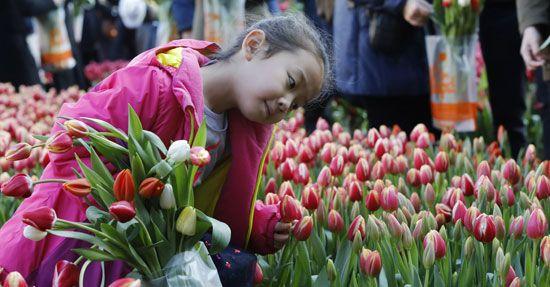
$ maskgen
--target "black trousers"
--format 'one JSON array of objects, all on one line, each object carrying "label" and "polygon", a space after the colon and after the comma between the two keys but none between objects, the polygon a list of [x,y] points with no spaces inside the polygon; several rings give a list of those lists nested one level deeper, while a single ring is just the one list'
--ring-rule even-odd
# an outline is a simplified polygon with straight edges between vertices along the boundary
[{"label": "black trousers", "polygon": [[513,157],[515,158],[519,152],[526,144],[525,127],[523,120],[523,115],[526,109],[524,97],[524,89],[525,67],[520,52],[521,39],[519,33],[515,2],[503,3],[487,2],[480,17],[480,40],[487,73],[489,88],[489,97],[496,132],[498,126],[503,125],[508,133]]}]

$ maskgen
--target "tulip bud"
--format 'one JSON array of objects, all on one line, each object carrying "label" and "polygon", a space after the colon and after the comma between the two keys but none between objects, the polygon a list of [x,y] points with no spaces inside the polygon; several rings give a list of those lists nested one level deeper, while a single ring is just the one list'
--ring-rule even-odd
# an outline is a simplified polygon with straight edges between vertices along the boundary
[{"label": "tulip bud", "polygon": [[277,191],[277,187],[275,178],[271,177],[266,184],[265,189],[265,193],[266,195],[270,193],[275,193]]},{"label": "tulip bud", "polygon": [[162,209],[171,209],[175,207],[176,207],[176,203],[175,198],[173,191],[172,185],[168,184],[165,184],[159,200],[159,204]]},{"label": "tulip bud", "polygon": [[486,199],[486,200],[490,202],[495,198],[496,191],[494,186],[493,184],[487,176],[483,175],[481,175],[481,176],[476,183],[476,185],[474,191],[474,195],[477,199],[481,196],[482,199],[484,194]]},{"label": "tulip bud", "polygon": [[83,122],[78,120],[72,119],[64,122],[64,124],[63,124],[67,130],[68,135],[75,138],[81,138],[85,137],[87,132],[88,132],[88,126]]},{"label": "tulip bud", "polygon": [[374,180],[379,180],[383,179],[386,173],[386,171],[383,164],[379,161],[374,164],[374,165],[371,172],[371,178]]},{"label": "tulip bud", "polygon": [[0,185],[0,189],[3,195],[5,196],[23,198],[29,197],[32,193],[32,186],[33,184],[31,179],[28,175],[24,174],[16,174],[7,181]]},{"label": "tulip bud", "polygon": [[537,181],[536,188],[536,195],[539,200],[547,199],[550,195],[550,180],[545,175],[541,175],[538,179]]},{"label": "tulip bud", "polygon": [[342,174],[344,167],[345,164],[344,159],[341,155],[338,155],[331,160],[330,166],[330,170],[331,174],[335,176],[339,176]]},{"label": "tulip bud", "polygon": [[413,169],[409,169],[406,175],[406,182],[415,187],[417,187],[421,185],[420,177],[420,173],[419,170],[412,168]]},{"label": "tulip bud", "polygon": [[429,242],[433,243],[433,247],[435,252],[435,259],[439,259],[445,256],[446,252],[446,246],[445,242],[442,237],[437,231],[433,230],[429,232],[428,232],[423,241],[423,245],[426,251],[426,248]]},{"label": "tulip bud", "polygon": [[431,144],[430,137],[429,139],[429,134],[426,132],[425,132],[421,134],[420,135],[415,143],[418,148],[424,149],[428,148]]},{"label": "tulip bud", "polygon": [[392,185],[391,187],[385,188],[382,192],[380,200],[380,204],[383,210],[390,212],[397,210],[397,209],[399,205],[398,197],[394,187]]},{"label": "tulip bud", "polygon": [[322,187],[325,187],[329,185],[332,177],[331,172],[329,167],[326,166],[322,168],[319,174],[317,179],[317,183]]},{"label": "tulip bud", "polygon": [[519,277],[515,277],[511,282],[509,286],[507,287],[520,287],[521,285],[521,281]]},{"label": "tulip bud", "polygon": [[295,238],[299,241],[303,241],[307,240],[310,236],[312,231],[313,225],[313,221],[311,217],[312,216],[305,216],[301,219],[300,219],[296,225],[293,230],[293,234]]},{"label": "tulip bud", "polygon": [[301,202],[304,207],[309,210],[316,210],[319,204],[319,197],[316,192],[314,187],[310,185],[309,185],[304,188],[302,195]]},{"label": "tulip bud", "polygon": [[286,195],[288,195],[294,198],[296,198],[294,191],[290,182],[288,181],[284,181],[279,188],[279,190],[278,194],[279,198],[283,197]]},{"label": "tulip bud", "polygon": [[524,220],[523,216],[519,216],[517,217],[512,219],[510,224],[509,231],[509,235],[515,239],[517,240],[518,239],[522,236],[523,232],[524,224]]},{"label": "tulip bud", "polygon": [[434,245],[435,243],[433,241],[429,241],[425,244],[423,253],[422,262],[425,268],[428,269],[432,267],[434,265],[435,261],[435,249]]},{"label": "tulip bud", "polygon": [[356,234],[360,234],[362,240],[361,241],[365,239],[366,233],[365,219],[360,215],[358,215],[352,222],[348,230],[347,235],[348,240],[353,241]]},{"label": "tulip bud", "polygon": [[475,220],[474,231],[474,235],[477,240],[486,243],[492,242],[496,235],[496,227],[494,221],[492,217],[485,214],[480,214]]},{"label": "tulip bud", "polygon": [[336,279],[338,275],[337,271],[332,260],[330,258],[328,259],[327,260],[327,275],[329,282],[334,282]]},{"label": "tulip bud", "polygon": [[548,223],[544,213],[540,208],[536,208],[531,212],[527,226],[527,232],[526,230],[527,236],[531,239],[538,239],[543,237],[546,233],[548,229]]},{"label": "tulip bud", "polygon": [[361,234],[358,231],[357,234],[356,232],[352,241],[352,250],[355,254],[359,254],[361,251],[363,244],[363,242]]},{"label": "tulip bud", "polygon": [[130,170],[126,169],[120,172],[115,179],[113,189],[115,197],[117,201],[125,201],[132,202],[134,198],[134,193],[135,187],[133,178]]},{"label": "tulip bud", "polygon": [[490,177],[491,175],[491,170],[490,166],[488,162],[484,160],[485,161],[480,162],[477,167],[477,178],[479,178],[483,175]]},{"label": "tulip bud", "polygon": [[79,267],[75,264],[71,262],[64,260],[60,260],[55,264],[54,274],[52,283],[52,287],[66,287],[77,286],[79,282],[79,278],[80,272]]},{"label": "tulip bud", "polygon": [[411,194],[410,201],[413,206],[415,211],[418,212],[420,211],[421,207],[421,201],[419,196],[418,193],[414,192]]},{"label": "tulip bud", "polygon": [[366,159],[362,158],[360,158],[357,164],[355,172],[358,180],[363,182],[367,181],[370,177],[370,168],[368,163]]},{"label": "tulip bud", "polygon": [[255,266],[254,281],[254,285],[259,285],[262,283],[263,279],[263,272],[261,267],[257,261]]},{"label": "tulip bud", "polygon": [[119,279],[110,284],[109,287],[141,287],[141,280],[132,278],[121,278],[123,279]]},{"label": "tulip bud", "polygon": [[164,183],[158,179],[153,177],[149,177],[151,178],[147,178],[142,181],[139,187],[139,195],[147,199],[160,196],[164,188]]},{"label": "tulip bud", "polygon": [[469,175],[468,174],[464,174],[461,178],[460,186],[465,196],[469,196],[474,194],[474,185],[473,181]]},{"label": "tulip bud", "polygon": [[547,268],[550,268],[550,235],[547,235],[542,239],[540,247],[540,256],[542,260],[542,261]]},{"label": "tulip bud", "polygon": [[73,146],[73,142],[72,138],[68,135],[66,131],[59,131],[56,133],[47,140],[45,144],[46,148],[49,152],[56,153],[62,153],[66,152],[72,148]]},{"label": "tulip bud", "polygon": [[196,212],[193,206],[186,206],[182,211],[178,217],[176,223],[176,227],[177,231],[178,231],[184,235],[192,236],[196,234]]},{"label": "tulip bud", "polygon": [[68,181],[63,184],[63,190],[72,194],[78,197],[84,197],[91,193],[91,186],[87,179],[85,178],[78,178],[80,179],[76,179],[70,180]]},{"label": "tulip bud", "polygon": [[26,224],[35,228],[41,231],[45,231],[53,228],[54,225],[57,218],[55,210],[46,206],[42,206],[33,210],[24,212],[22,215],[22,221]]},{"label": "tulip bud", "polygon": [[423,195],[424,199],[424,200],[428,206],[433,206],[433,205],[435,201],[435,191],[433,187],[429,182],[425,187]]},{"label": "tulip bud", "polygon": [[380,255],[377,251],[373,251],[363,248],[361,253],[359,262],[360,264],[360,268],[361,272],[367,276],[377,277],[381,270],[382,265]]},{"label": "tulip bud", "polygon": [[433,175],[431,167],[428,165],[423,165],[420,169],[419,175],[421,184],[425,185],[429,183],[433,182]]},{"label": "tulip bud", "polygon": [[3,283],[3,287],[26,287],[28,286],[24,278],[19,272],[15,271],[13,271],[8,274]]},{"label": "tulip bud", "polygon": [[130,202],[124,201],[117,201],[119,202],[114,202],[109,208],[109,212],[113,217],[116,220],[123,223],[127,222],[131,220],[135,217],[136,213],[136,212],[133,206]]},{"label": "tulip bud", "polygon": [[448,169],[449,164],[449,160],[448,156],[446,152],[441,151],[441,152],[438,153],[435,159],[435,170],[442,173],[446,172]]},{"label": "tulip bud", "polygon": [[475,244],[474,240],[471,236],[467,238],[464,245],[464,253],[467,258],[472,258],[470,257],[474,254],[475,248]]},{"label": "tulip bud", "polygon": [[[397,220],[393,214],[387,214],[385,217],[387,225],[391,235],[395,238],[400,238],[403,232],[404,232],[401,225]],[[368,222],[367,224],[367,231],[368,229]]]},{"label": "tulip bud", "polygon": [[211,158],[209,153],[204,147],[196,146],[197,147],[192,147],[190,150],[190,154],[189,159],[190,157],[191,164],[200,167],[202,167],[206,165],[210,162]]},{"label": "tulip bud", "polygon": [[329,212],[328,219],[328,227],[331,232],[338,233],[342,230],[344,226],[344,222],[342,217],[339,212],[333,209]]},{"label": "tulip bud", "polygon": [[501,247],[499,247],[496,253],[495,263],[498,274],[502,276],[503,277],[505,277],[508,272],[510,265],[506,266],[506,261],[504,253]]},{"label": "tulip bud", "polygon": [[306,164],[302,163],[300,163],[295,171],[293,181],[297,184],[307,185],[310,181],[310,173],[308,168]]},{"label": "tulip bud", "polygon": [[377,219],[372,214],[368,216],[368,217],[366,225],[366,232],[368,236],[369,241],[376,242],[380,239],[381,231],[379,226],[377,223]]},{"label": "tulip bud", "polygon": [[401,241],[403,245],[403,246],[406,250],[410,250],[410,248],[412,248],[414,241],[410,230],[408,226],[404,223],[402,223],[403,235],[402,233]]},{"label": "tulip bud", "polygon": [[190,149],[189,143],[185,140],[177,140],[172,143],[169,148],[166,155],[167,161],[173,165],[187,161],[190,157]]},{"label": "tulip bud", "polygon": [[445,223],[450,221],[452,217],[452,211],[449,206],[448,206],[445,204],[438,203],[440,204],[436,204],[435,208],[437,216],[438,215],[440,214],[443,215],[445,221],[443,222]]},{"label": "tulip bud", "polygon": [[298,220],[302,218],[302,215],[299,203],[292,197],[288,195],[285,195],[279,207],[282,221],[287,223],[292,222],[295,220]]},{"label": "tulip bud", "polygon": [[9,162],[22,160],[28,158],[30,155],[32,150],[32,146],[30,144],[26,143],[18,143],[6,151],[5,156],[6,160],[11,161]]},{"label": "tulip bud", "polygon": [[316,210],[315,213],[317,220],[318,223],[323,224],[325,223],[327,217],[327,213],[325,209],[325,204],[324,204],[322,199],[320,199],[320,201]]},{"label": "tulip bud", "polygon": [[467,212],[467,211],[466,207],[462,201],[457,201],[454,206],[452,212],[452,217],[453,223],[455,223],[459,220],[461,220],[463,222],[466,220],[464,219]]},{"label": "tulip bud", "polygon": [[517,277],[514,269],[510,266],[507,273],[505,280],[505,286],[510,286],[510,285],[515,278]]},{"label": "tulip bud", "polygon": [[505,164],[502,169],[502,174],[505,179],[512,185],[514,185],[518,182],[519,182],[521,176],[521,172],[519,167],[513,159],[509,159]]},{"label": "tulip bud", "polygon": [[349,188],[349,197],[352,202],[354,202],[361,201],[363,198],[362,186],[361,186],[360,182],[356,181],[352,181]]},{"label": "tulip bud", "polygon": [[421,166],[428,164],[429,164],[429,158],[427,154],[424,150],[417,148],[415,148],[413,152],[413,158],[414,168],[418,170],[420,170]]}]

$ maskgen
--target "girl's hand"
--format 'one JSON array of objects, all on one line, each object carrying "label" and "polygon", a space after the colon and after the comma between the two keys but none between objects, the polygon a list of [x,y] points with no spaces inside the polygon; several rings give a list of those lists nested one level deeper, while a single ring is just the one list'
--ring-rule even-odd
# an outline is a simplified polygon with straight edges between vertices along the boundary
[{"label": "girl's hand", "polygon": [[274,247],[278,250],[282,248],[288,241],[290,237],[290,232],[292,228],[292,226],[297,222],[289,223],[279,222],[275,224],[274,243]]}]

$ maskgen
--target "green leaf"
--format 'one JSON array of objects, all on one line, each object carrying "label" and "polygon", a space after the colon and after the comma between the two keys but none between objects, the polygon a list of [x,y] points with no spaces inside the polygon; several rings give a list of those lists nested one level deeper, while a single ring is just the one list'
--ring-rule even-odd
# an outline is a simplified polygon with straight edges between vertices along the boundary
[{"label": "green leaf", "polygon": [[312,285],[311,278],[311,269],[309,251],[308,253],[306,242],[302,241],[300,241],[297,246],[298,250],[297,264],[301,266],[303,273],[302,275],[306,276],[306,281],[305,286],[310,286]]},{"label": "green leaf", "polygon": [[318,235],[317,232],[312,232],[312,234],[309,240],[309,242],[313,251],[312,255],[315,262],[316,262],[318,266],[322,266],[326,263],[327,257],[324,245],[322,244],[321,240]]},{"label": "green leaf", "polygon": [[91,206],[86,209],[86,216],[89,221],[95,224],[99,222],[102,223],[102,222],[106,222],[111,218],[110,214],[106,212],[101,210],[94,206]]},{"label": "green leaf", "polygon": [[188,188],[187,183],[187,168],[185,164],[181,163],[181,164],[174,166],[170,181],[172,184],[175,200],[176,198],[177,208],[183,208],[187,202],[187,192],[190,192],[186,189]]},{"label": "green leaf", "polygon": [[94,197],[104,208],[108,208],[115,200],[114,196],[109,192],[110,188],[96,172],[85,165],[75,153],[75,157],[79,166],[86,177],[86,178],[90,183],[92,189],[96,191],[99,198]]},{"label": "green leaf", "polygon": [[89,260],[94,261],[110,261],[117,260],[117,258],[116,258],[109,253],[98,249],[92,248],[87,249],[85,248],[77,248],[71,250]]},{"label": "green leaf", "polygon": [[207,132],[206,121],[203,121],[197,132],[197,133],[192,143],[192,147],[201,146],[199,147],[204,147],[206,143]]},{"label": "green leaf", "polygon": [[85,117],[81,117],[81,119],[88,121],[90,121],[104,128],[113,134],[113,136],[118,138],[121,139],[126,142],[128,141],[128,137],[124,132],[105,121],[98,119]]},{"label": "green leaf", "polygon": [[135,111],[129,103],[128,106],[128,133],[130,137],[134,137],[140,144],[143,140],[143,128],[140,120],[139,117]]},{"label": "green leaf", "polygon": [[147,154],[143,148],[137,140],[131,135],[129,138],[129,142],[128,144],[130,152],[132,155],[140,157],[143,163],[145,170],[149,170],[154,166],[155,162],[154,158]]},{"label": "green leaf", "polygon": [[201,211],[196,208],[196,213],[198,218],[205,222],[209,223],[212,228],[212,245],[209,251],[211,254],[215,254],[221,251],[227,247],[230,241],[231,237],[231,231],[228,225],[222,222],[208,216]]},{"label": "green leaf", "polygon": [[145,137],[146,138],[164,155],[168,154],[167,153],[167,149],[161,139],[155,134],[149,131],[145,130],[144,129],[143,133]]},{"label": "green leaf", "polygon": [[59,236],[61,237],[75,239],[84,241],[94,245],[96,245],[102,248],[107,248],[107,245],[99,238],[95,236],[88,234],[80,232],[72,231],[49,230],[48,230],[47,232],[53,235]]},{"label": "green leaf", "polygon": [[109,224],[103,223],[100,226],[101,231],[109,236],[109,239],[113,241],[113,243],[116,243],[121,245],[125,245],[127,242],[126,238],[114,227]]},{"label": "green leaf", "polygon": [[153,176],[151,175],[156,174],[158,178],[162,179],[167,177],[172,171],[172,166],[165,161],[166,160],[162,160],[159,162],[149,171],[148,176]]},{"label": "green leaf", "polygon": [[113,177],[107,168],[101,160],[95,151],[92,148],[91,157],[91,161],[93,170],[100,176],[107,185],[107,187],[111,187],[114,185],[114,181]]},{"label": "green leaf", "polygon": [[130,162],[132,174],[133,177],[135,182],[142,182],[145,178],[146,177],[145,170],[143,164],[143,163],[140,157],[134,154],[131,154],[130,158]]},{"label": "green leaf", "polygon": [[[122,146],[108,139],[107,138],[94,133],[90,133],[87,135],[90,139],[94,147],[98,148],[98,146],[102,148],[107,149],[107,151],[112,152],[123,154],[127,154],[128,150]],[[108,155],[102,152],[101,153],[104,157]]]},{"label": "green leaf", "polygon": [[44,142],[48,140],[49,138],[49,136],[41,135],[33,135],[34,138],[40,141]]}]

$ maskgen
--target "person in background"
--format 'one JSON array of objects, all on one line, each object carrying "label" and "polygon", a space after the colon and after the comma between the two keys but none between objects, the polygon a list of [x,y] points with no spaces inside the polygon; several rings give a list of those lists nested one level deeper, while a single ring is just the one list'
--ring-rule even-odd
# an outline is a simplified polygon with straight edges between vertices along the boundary
[{"label": "person in background", "polygon": [[[545,52],[538,50],[543,41],[549,37],[550,31],[550,0],[517,0],[517,12],[519,23],[519,28],[522,38],[520,52],[526,67],[529,70],[537,70],[537,76],[539,79],[537,89],[537,95],[538,101],[543,104],[540,108],[540,112],[543,122],[543,131],[544,159],[550,160],[550,70],[549,53],[547,49]],[[543,81],[540,81],[540,71],[542,68],[542,73]]]},{"label": "person in background", "polygon": [[25,37],[32,32],[25,17],[35,16],[44,14],[56,8],[56,4],[61,4],[63,0],[4,0],[0,2],[0,38],[4,42],[0,46],[0,82],[10,82],[15,86],[41,84],[37,66],[30,51]]},{"label": "person in background", "polygon": [[432,11],[432,5],[423,0],[336,0],[334,10],[334,48],[336,88],[341,95],[353,104],[366,109],[370,126],[377,127],[383,124],[390,126],[396,124],[409,133],[417,123],[425,123],[430,129],[432,125],[430,103],[429,75],[423,27]]}]

